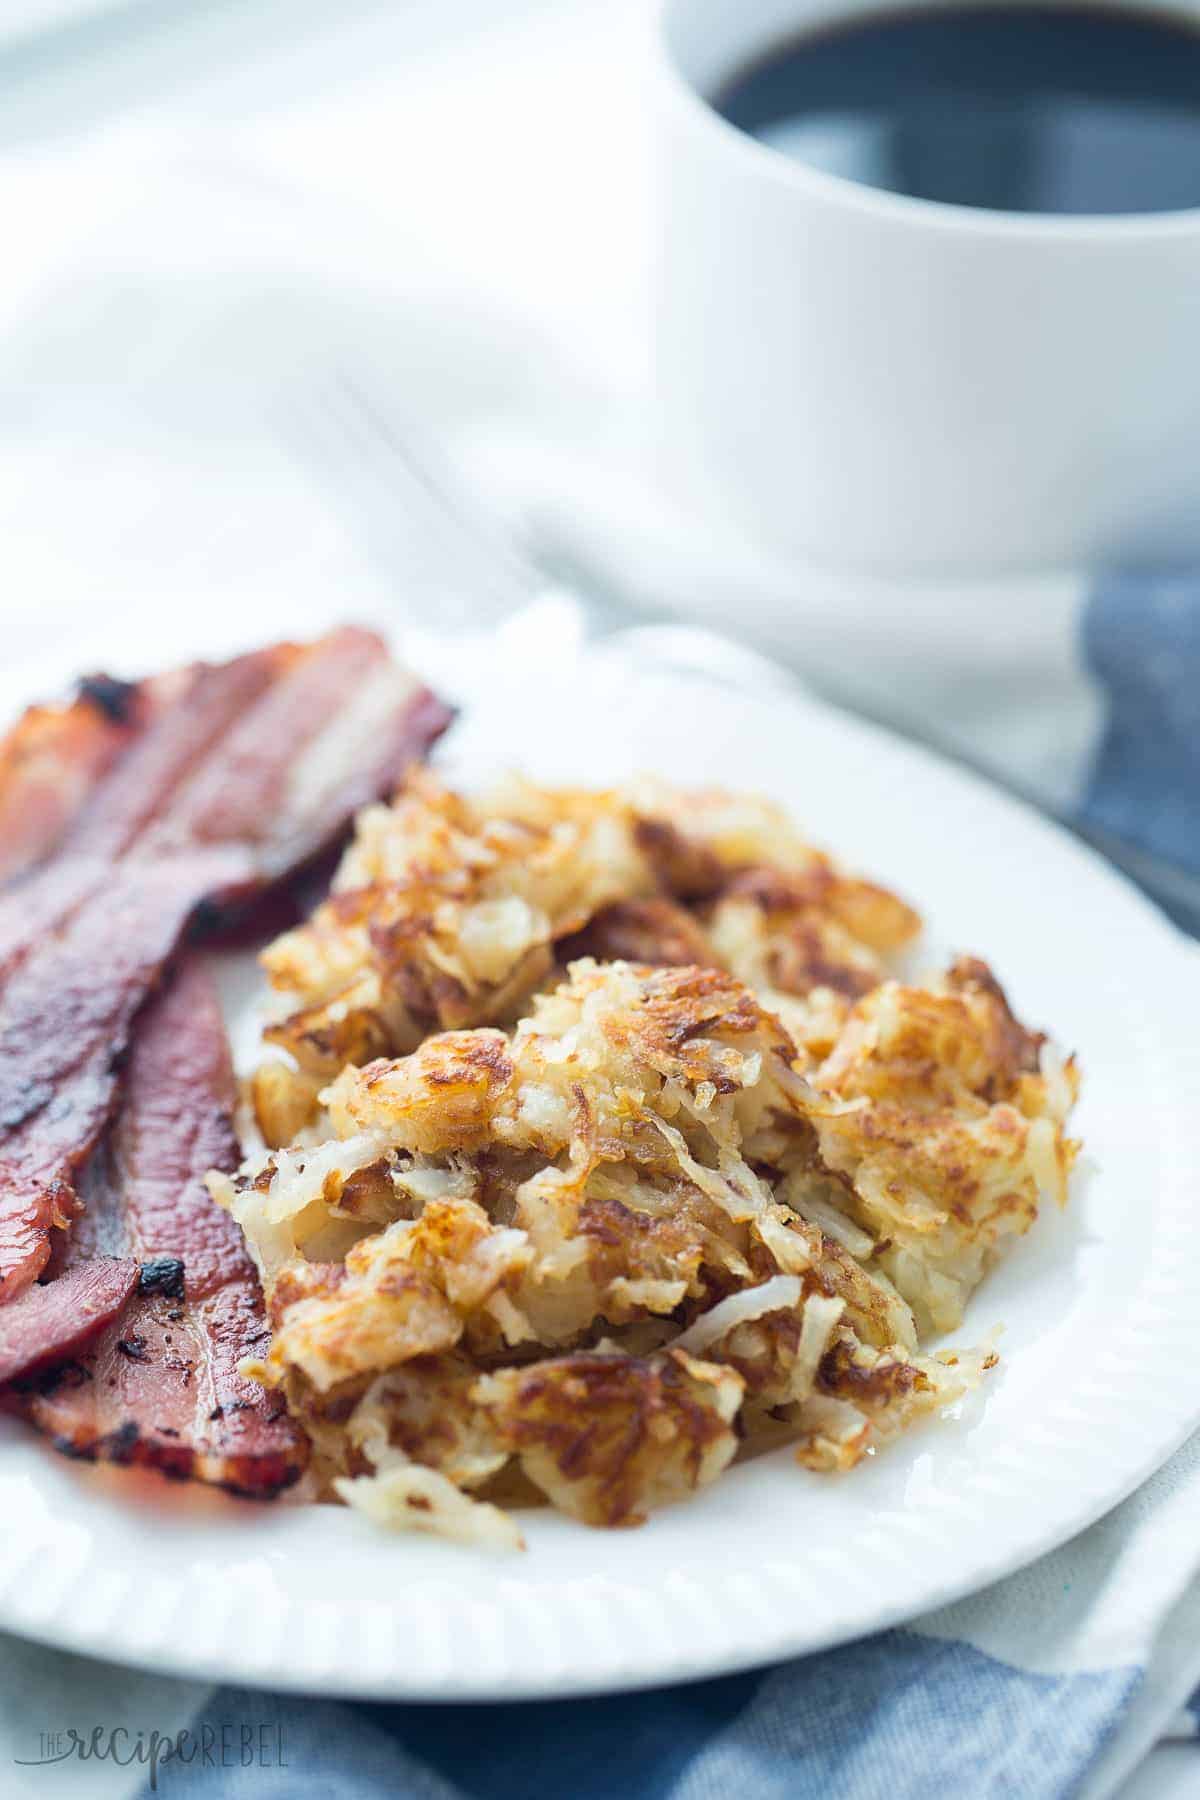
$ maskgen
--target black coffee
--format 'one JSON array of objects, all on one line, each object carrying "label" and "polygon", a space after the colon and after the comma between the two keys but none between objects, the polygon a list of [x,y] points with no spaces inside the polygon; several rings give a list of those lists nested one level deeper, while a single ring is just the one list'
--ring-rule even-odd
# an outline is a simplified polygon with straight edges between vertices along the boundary
[{"label": "black coffee", "polygon": [[734,77],[713,99],[717,112],[738,128],[806,164],[899,194],[974,207],[1052,214],[1124,214],[1200,207],[1200,29],[1174,15],[1079,7],[983,4],[875,15],[795,39]]}]

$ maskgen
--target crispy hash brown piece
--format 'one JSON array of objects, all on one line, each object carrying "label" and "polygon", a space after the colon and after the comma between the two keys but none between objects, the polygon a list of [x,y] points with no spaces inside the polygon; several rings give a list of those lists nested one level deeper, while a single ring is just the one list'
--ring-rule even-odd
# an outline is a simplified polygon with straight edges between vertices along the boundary
[{"label": "crispy hash brown piece", "polygon": [[691,1358],[676,1348],[654,1358],[578,1354],[484,1376],[474,1385],[473,1398],[494,1422],[498,1444],[519,1457],[523,1470],[556,1506],[587,1524],[614,1526],[642,1524],[649,1509],[679,1499],[716,1478],[734,1457],[738,1441],[733,1427],[744,1385],[734,1370]]},{"label": "crispy hash brown piece", "polygon": [[848,875],[797,835],[784,815],[770,804],[711,791],[687,794],[645,781],[620,790],[545,789],[514,779],[479,800],[453,793],[425,769],[412,774],[392,805],[367,808],[335,879],[332,896],[307,923],[279,938],[263,956],[266,972],[291,1009],[266,1032],[303,1070],[328,1081],[346,1065],[413,1050],[430,1032],[512,1022],[555,969],[582,955],[655,964],[711,964],[728,969],[750,985],[813,1002],[822,1054],[852,1001],[882,979],[886,961],[915,937],[920,920],[904,902],[876,885]]},{"label": "crispy hash brown piece", "polygon": [[828,1194],[835,1209],[876,1241],[868,1265],[886,1274],[909,1303],[923,1331],[956,1329],[965,1303],[1006,1240],[1026,1232],[1044,1202],[1066,1205],[1069,1175],[1079,1148],[1064,1129],[1078,1092],[1078,1069],[1020,1026],[989,970],[976,960],[962,960],[933,988],[917,988],[886,982],[857,1004],[837,1043],[815,1078],[823,1092],[847,1104],[832,1108],[815,1121],[821,1160],[837,1181]]},{"label": "crispy hash brown piece", "polygon": [[[739,1448],[787,1440],[804,1467],[835,1472],[970,1391],[995,1359],[988,1351],[923,1351],[922,1335],[958,1323],[963,1303],[1007,1238],[1025,1230],[1046,1198],[1062,1201],[1075,1147],[1063,1133],[1077,1074],[1016,1020],[986,966],[965,960],[925,987],[884,980],[849,1002],[822,1057],[734,974],[693,963],[598,962],[585,956],[507,1032],[492,1025],[431,1034],[411,1054],[344,1068],[321,1093],[319,1125],[211,1185],[244,1229],[269,1293],[274,1342],[252,1372],[282,1394],[313,1440],[318,1466],[336,1494],[380,1521],[498,1545],[519,1541],[502,1500],[533,1491],[587,1524],[625,1525],[715,1479]],[[653,905],[635,915],[638,927],[676,929]]]},{"label": "crispy hash brown piece", "polygon": [[626,811],[611,794],[540,794],[517,787],[508,802],[484,807],[444,788],[427,770],[412,776],[392,806],[367,808],[336,875],[332,895],[307,924],[279,938],[262,957],[272,985],[303,1002],[298,1011],[267,1033],[309,1071],[331,1078],[347,1063],[387,1052],[412,1050],[431,1031],[471,1026],[509,1017],[552,968],[554,939],[578,930],[613,900],[652,891],[651,875],[637,849]]}]

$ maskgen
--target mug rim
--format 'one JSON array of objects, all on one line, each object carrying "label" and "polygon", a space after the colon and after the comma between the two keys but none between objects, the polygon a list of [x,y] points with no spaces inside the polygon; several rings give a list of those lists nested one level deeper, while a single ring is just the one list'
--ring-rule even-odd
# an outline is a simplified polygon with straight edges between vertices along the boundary
[{"label": "mug rim", "polygon": [[[1200,234],[1200,206],[1130,214],[1040,213],[978,207],[899,194],[807,164],[746,133],[726,119],[681,68],[669,33],[673,18],[693,0],[659,0],[655,10],[655,52],[659,70],[678,105],[752,175],[756,174],[774,185],[898,225],[920,226],[967,235],[1108,243],[1125,239],[1175,239]],[[1193,10],[1177,3],[1151,7],[1130,0],[1104,0],[1111,10],[1134,14],[1148,11],[1190,14]],[[918,0],[921,7],[952,4],[956,0]],[[888,12],[889,0],[878,0],[869,13]],[[1088,0],[1066,0],[1085,11]],[[840,15],[836,4],[830,9],[833,21]],[[862,10],[853,17],[870,16]]]}]

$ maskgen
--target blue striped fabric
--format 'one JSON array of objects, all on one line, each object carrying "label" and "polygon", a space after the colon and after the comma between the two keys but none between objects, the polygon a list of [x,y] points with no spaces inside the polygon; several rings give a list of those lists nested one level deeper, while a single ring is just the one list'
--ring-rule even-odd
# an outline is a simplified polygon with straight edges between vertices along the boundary
[{"label": "blue striped fabric", "polygon": [[1080,810],[1083,819],[1185,869],[1200,874],[1200,597],[1194,577],[1168,573],[1157,578],[1116,576],[1095,590],[1083,615],[1083,646],[1086,664],[1102,688],[1106,704],[1106,722]]},{"label": "blue striped fabric", "polygon": [[894,1630],[867,1642],[758,1674],[612,1698],[489,1707],[355,1706],[220,1690],[197,1723],[218,1743],[248,1719],[278,1727],[288,1766],[170,1770],[170,1795],[275,1800],[310,1794],[323,1800],[382,1800],[386,1796],[455,1800],[612,1800],[615,1795],[714,1800],[741,1793],[763,1800],[846,1797],[856,1800],[924,1800],[940,1788],[974,1800],[1054,1800],[1070,1791],[1099,1750],[1141,1677],[1136,1669],[1053,1677],[1023,1673],[966,1646]]}]

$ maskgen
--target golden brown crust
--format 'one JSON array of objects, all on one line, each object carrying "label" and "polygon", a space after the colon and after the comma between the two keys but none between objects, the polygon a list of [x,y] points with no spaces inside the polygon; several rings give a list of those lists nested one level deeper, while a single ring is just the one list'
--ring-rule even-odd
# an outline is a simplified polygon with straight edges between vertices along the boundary
[{"label": "golden brown crust", "polygon": [[702,965],[714,962],[713,950],[699,921],[680,904],[663,896],[617,902],[601,910],[583,930],[557,942],[556,953],[564,968],[574,961],[586,957],[601,961],[626,961],[647,965]]},{"label": "golden brown crust", "polygon": [[831,861],[814,851],[809,866],[801,870],[783,870],[768,865],[739,869],[722,888],[723,896],[749,901],[770,919],[782,921],[814,914],[831,916],[858,942],[879,953],[901,949],[918,935],[921,922],[918,914],[901,899],[879,885],[842,873]]},{"label": "golden brown crust", "polygon": [[733,1457],[738,1443],[731,1422],[741,1398],[742,1383],[736,1373],[672,1352],[650,1359],[608,1355],[575,1355],[482,1377],[473,1390],[478,1403],[486,1408],[503,1447],[519,1458],[525,1474],[563,1510],[587,1524],[612,1527],[640,1524],[651,1507],[678,1499],[714,1478]]},{"label": "golden brown crust", "polygon": [[293,1142],[315,1119],[319,1110],[318,1099],[322,1083],[321,1079],[276,1060],[261,1063],[249,1080],[249,1096],[256,1123],[264,1141],[270,1149],[279,1149]]},{"label": "golden brown crust", "polygon": [[[423,769],[411,777],[391,809],[369,808],[339,872],[335,891],[307,924],[279,938],[262,958],[272,983],[299,1002],[267,1035],[312,1073],[331,1079],[345,1063],[415,1049],[429,1033],[512,1021],[553,968],[587,954],[605,960],[726,966],[744,981],[803,997],[818,988],[855,997],[881,978],[880,957],[901,948],[919,929],[916,914],[887,890],[846,874],[796,835],[776,808],[713,791],[690,793],[644,782],[624,792],[542,788],[514,781],[478,803],[452,792]],[[753,925],[730,927],[730,917],[749,909]],[[709,932],[705,919],[712,904],[723,931]]]},{"label": "golden brown crust", "polygon": [[813,1079],[818,1087],[840,1103],[815,1119],[821,1159],[838,1180],[834,1203],[878,1241],[873,1259],[913,1306],[924,1329],[953,1329],[961,1320],[963,1306],[1005,1239],[1025,1233],[1048,1198],[1062,1205],[1076,1147],[1063,1130],[1078,1084],[1073,1064],[1041,1071],[1042,1037],[1020,1027],[986,964],[963,960],[935,987],[921,988],[885,982],[855,1006],[833,1051]]}]

